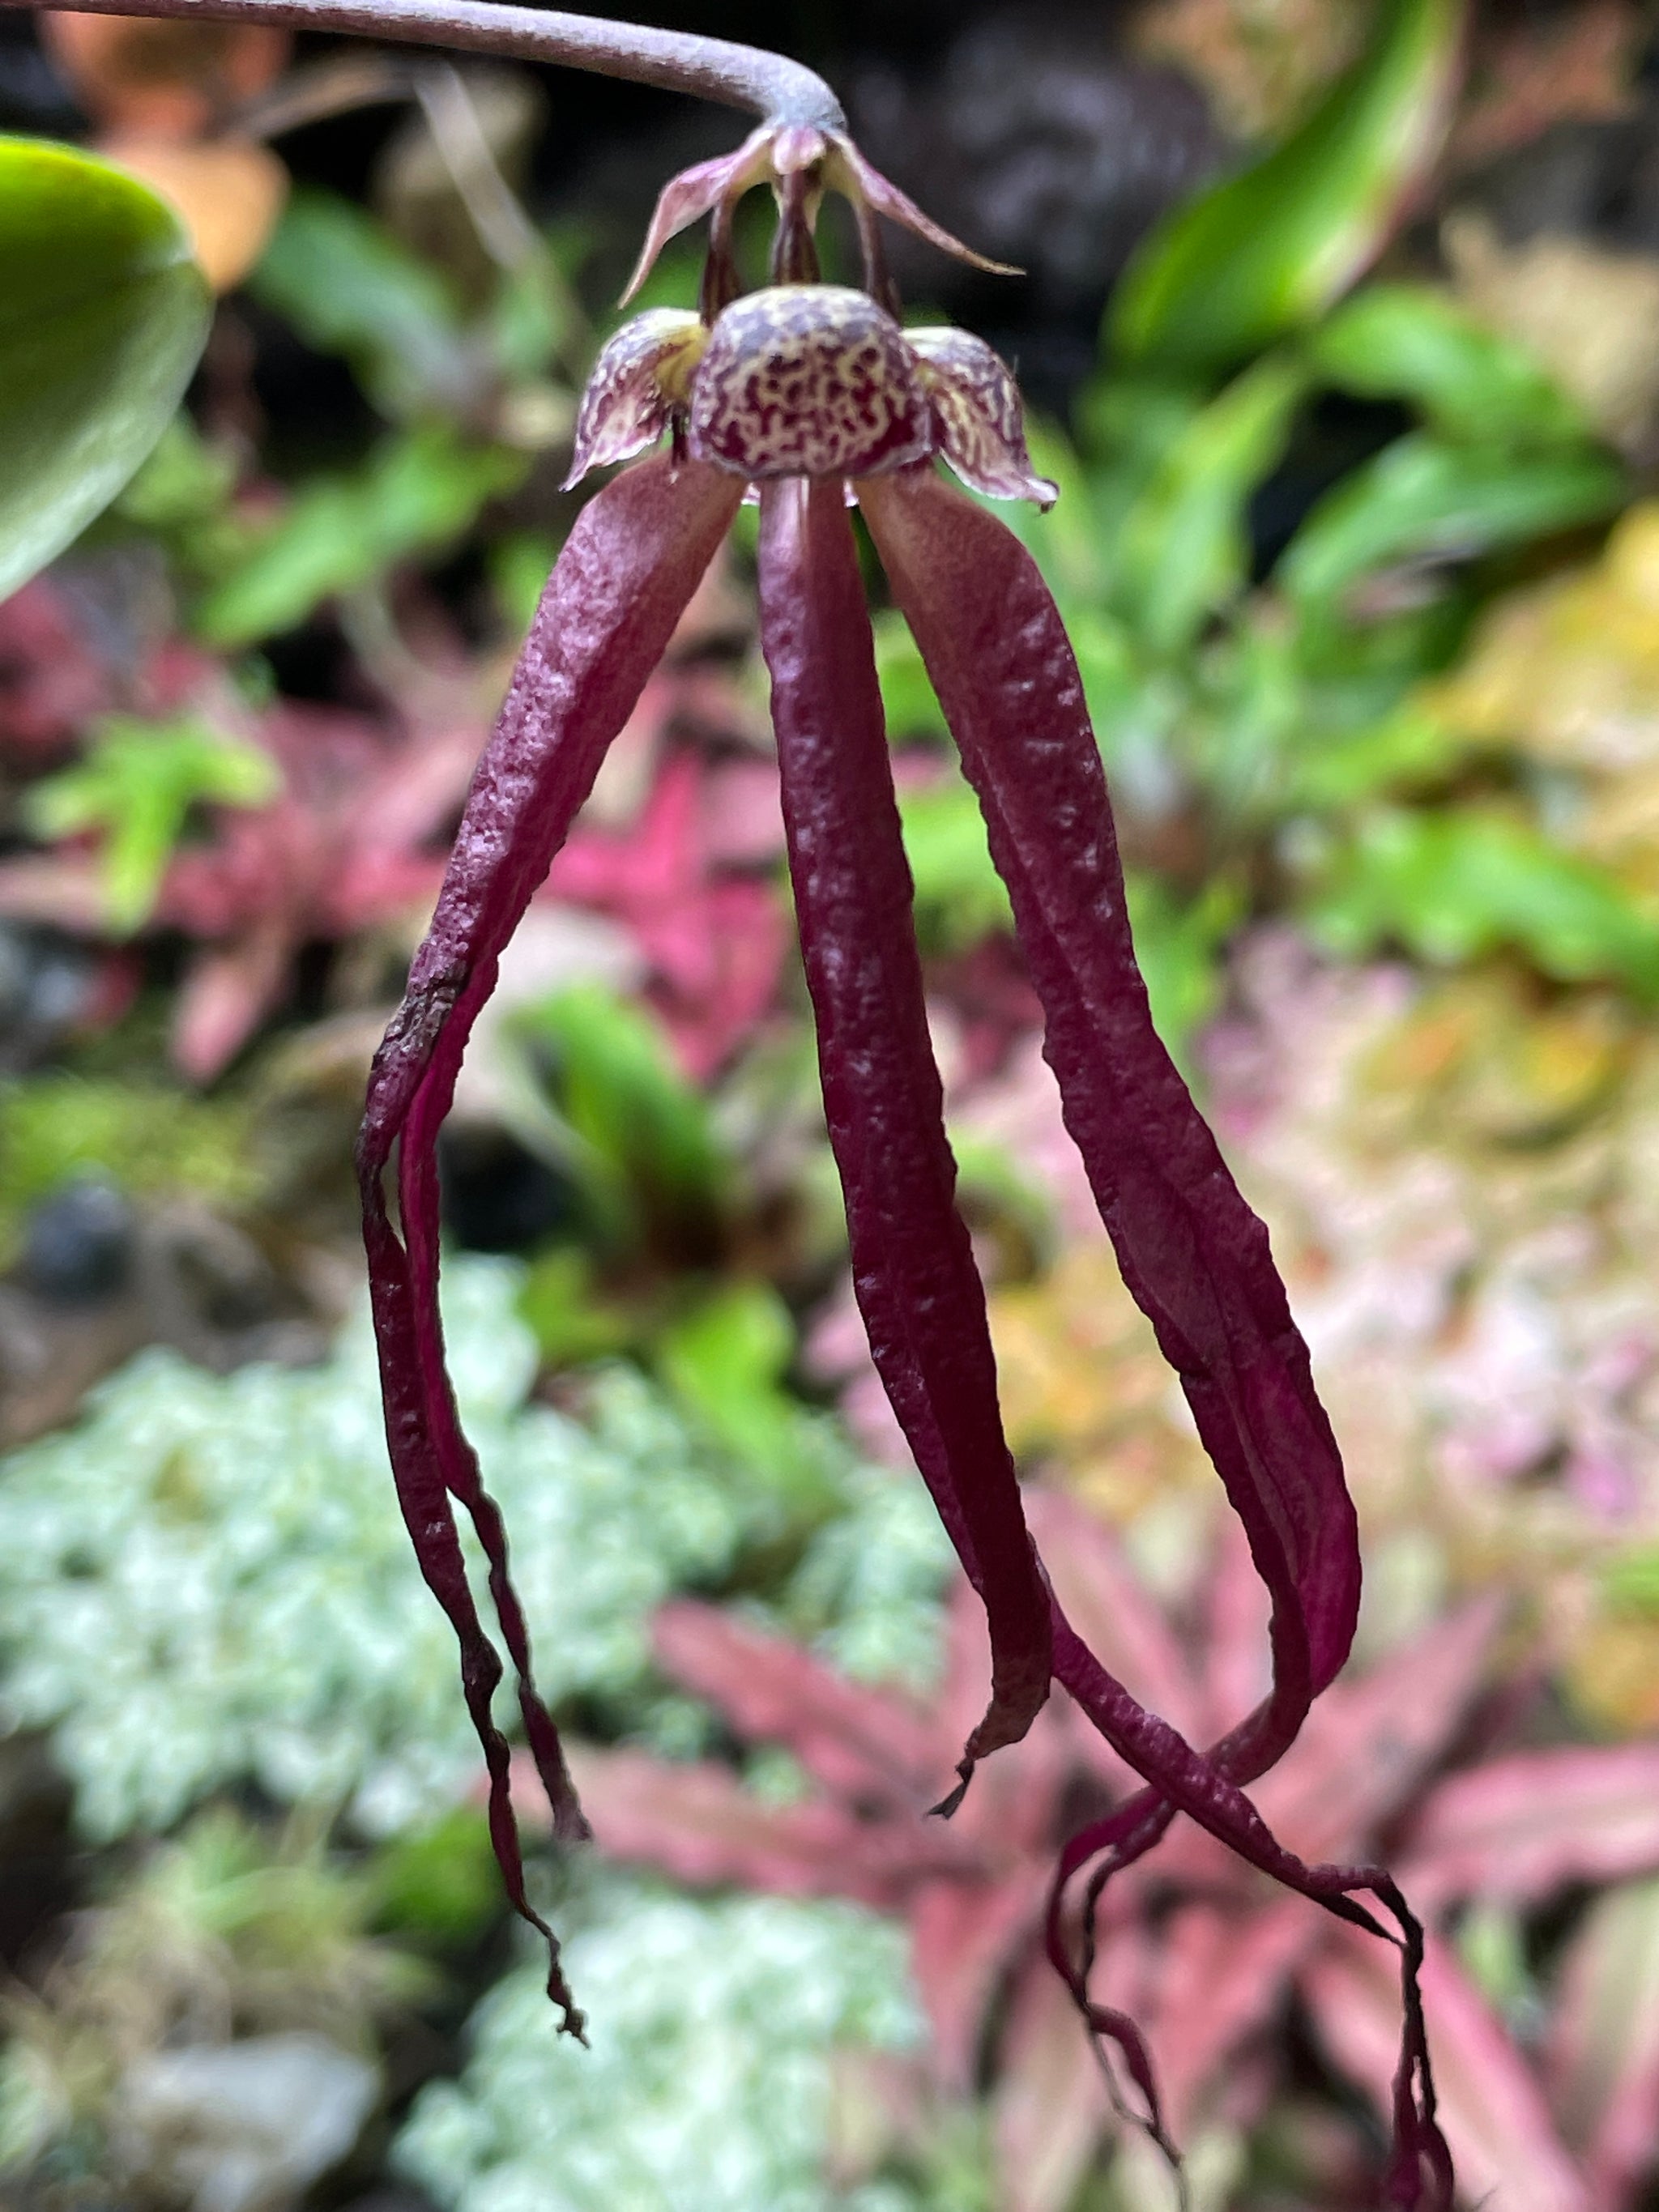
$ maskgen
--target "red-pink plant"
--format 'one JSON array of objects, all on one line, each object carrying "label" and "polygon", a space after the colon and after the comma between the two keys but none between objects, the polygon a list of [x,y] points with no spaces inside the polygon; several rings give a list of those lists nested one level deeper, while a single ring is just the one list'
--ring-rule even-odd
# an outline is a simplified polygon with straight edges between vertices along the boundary
[{"label": "red-pink plant", "polygon": [[[854,1899],[908,1921],[915,1983],[933,2028],[929,2062],[940,2090],[958,2096],[987,2080],[1006,2212],[1062,2212],[1113,2113],[1042,1943],[1051,1859],[1080,1802],[1122,1802],[1136,1779],[1066,1707],[1048,1707],[1022,1742],[991,1765],[949,1826],[918,1820],[937,1767],[971,1713],[983,1638],[966,1590],[952,1606],[945,1678],[933,1704],[846,1680],[798,1645],[691,1601],[661,1609],[653,1639],[665,1671],[717,1708],[741,1741],[787,1746],[812,1780],[811,1796],[781,1806],[754,1796],[728,1765],[665,1762],[640,1751],[578,1749],[573,1761],[601,1849],[691,1883]],[[1514,1753],[1446,1770],[1485,1689],[1498,1624],[1495,1608],[1478,1600],[1334,1687],[1255,1797],[1264,1816],[1308,1856],[1363,1851],[1389,1833],[1416,1895],[1442,1911],[1467,1899],[1543,1903],[1573,1883],[1613,1881],[1659,1867],[1659,1748],[1646,1745]],[[1200,1830],[1180,1823],[1158,1862],[1124,1878],[1101,1923],[1103,1985],[1146,2027],[1171,2127],[1183,2133],[1206,2117],[1246,2125],[1259,2117],[1278,2078],[1267,2055],[1291,1992],[1299,1994],[1330,2057],[1387,2106],[1395,2001],[1370,1945],[1277,1896]],[[1588,2212],[1630,2203],[1652,2154],[1632,2115],[1659,2111],[1659,2045],[1631,2033],[1586,2117],[1579,2075],[1606,1975],[1594,1919],[1558,1978],[1563,1993],[1555,2032],[1536,2057],[1516,2043],[1439,1938],[1431,1938],[1424,1972],[1436,2021],[1442,2123],[1469,2187],[1521,2212]],[[1104,1527],[1058,1496],[1036,1493],[1027,1503],[1069,1614],[1189,1733],[1213,1730],[1249,1696],[1258,1662],[1261,1607],[1244,1547],[1227,1541],[1189,1610],[1198,1626],[1183,1638],[1152,1603]]]},{"label": "red-pink plant", "polygon": [[[1049,1951],[1093,2029],[1117,2044],[1160,2141],[1167,2142],[1146,2046],[1123,2012],[1095,2003],[1062,1907],[1067,1881],[1093,1862],[1085,1926],[1107,1878],[1140,1860],[1182,1809],[1254,1866],[1373,1935],[1387,1932],[1355,1893],[1370,1892],[1399,1930],[1406,2014],[1386,2203],[1449,2204],[1451,2161],[1437,2125],[1418,1986],[1421,1932],[1382,1869],[1304,1863],[1276,1840],[1243,1789],[1278,1762],[1349,1652],[1359,1596],[1357,1532],[1337,1450],[1267,1243],[1152,1025],[1130,937],[1110,809],[1074,658],[1038,568],[1009,530],[933,473],[936,457],[981,493],[1049,502],[1054,490],[1031,475],[1013,378],[988,347],[961,332],[901,331],[880,257],[878,214],[961,252],[860,159],[828,91],[798,81],[776,107],[776,64],[757,58],[748,95],[769,118],[734,155],[686,173],[665,189],[646,251],[706,213],[712,240],[699,314],[653,311],[605,349],[580,411],[575,471],[634,458],[667,434],[670,452],[624,470],[585,507],[556,566],[471,793],[433,925],[374,1069],[359,1158],[392,1462],[424,1571],[459,1632],[466,1695],[490,1765],[492,1832],[516,1906],[529,1918],[508,1791],[509,1753],[489,1710],[501,1666],[469,1592],[449,1500],[459,1498],[478,1527],[532,1751],[562,1837],[586,1832],[556,1730],[533,1690],[526,1626],[507,1577],[504,1532],[459,1424],[439,1327],[437,1141],[470,1028],[493,986],[499,957],[750,485],[760,499],[759,593],[789,857],[830,1137],[844,1191],[855,1290],[878,1369],[990,1628],[991,1698],[966,1735],[953,1811],[979,1759],[1028,1735],[1056,1680],[1147,1787],[1065,1844],[1049,1910]],[[1036,1558],[1001,1425],[983,1291],[959,1213],[934,1065],[849,495],[856,499],[929,671],[981,806],[1046,1023],[1046,1050],[1119,1261],[1182,1386],[1272,1599],[1272,1686],[1204,1752],[1135,1698],[1080,1636]],[[769,288],[743,297],[730,239],[737,200],[765,183],[781,210]],[[850,200],[865,255],[862,291],[819,283],[812,226],[827,189]],[[550,1989],[578,2027],[554,1948]],[[384,1184],[396,1151],[398,1228]]]},{"label": "red-pink plant", "polygon": [[555,896],[609,915],[627,926],[647,961],[647,994],[661,1018],[684,1068],[696,1079],[713,1074],[754,1025],[773,998],[786,949],[786,924],[769,884],[719,866],[710,851],[705,794],[708,778],[694,755],[679,751],[665,761],[640,817],[624,831],[582,828],[572,836],[553,862],[546,889]]},{"label": "red-pink plant", "polygon": [[[179,930],[193,946],[175,1002],[171,1046],[178,1066],[194,1081],[211,1080],[287,994],[296,954],[309,942],[331,942],[418,914],[435,896],[444,868],[443,842],[476,760],[476,735],[460,711],[396,729],[343,709],[283,702],[259,716],[250,734],[281,773],[281,791],[266,805],[211,807],[206,839],[180,847],[171,858],[146,926]],[[46,854],[21,856],[0,865],[0,910],[93,934],[106,927],[106,902],[96,855],[82,839]]]}]

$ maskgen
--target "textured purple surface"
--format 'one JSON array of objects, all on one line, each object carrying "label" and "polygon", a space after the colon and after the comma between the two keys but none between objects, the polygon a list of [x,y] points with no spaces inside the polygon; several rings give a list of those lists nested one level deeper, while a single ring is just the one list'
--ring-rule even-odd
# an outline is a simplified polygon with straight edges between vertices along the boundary
[{"label": "textured purple surface", "polygon": [[[1380,1869],[1310,1868],[1280,1848],[1241,1791],[1289,1747],[1314,1698],[1344,1664],[1352,1638],[1360,1583],[1357,1529],[1337,1449],[1261,1223],[1244,1201],[1153,1026],[1133,951],[1106,784],[1069,641],[1035,562],[1003,525],[932,473],[919,468],[861,483],[863,511],[976,790],[1046,1024],[1045,1052],[1126,1281],[1175,1368],[1273,1601],[1273,1687],[1267,1699],[1205,1755],[1142,1707],[1095,1659],[1054,1607],[1055,1676],[1152,1790],[1073,1838],[1061,1859],[1051,1922],[1052,1949],[1086,2008],[1087,1929],[1103,1881],[1154,1846],[1178,1806],[1257,1867],[1358,1925],[1385,1932],[1349,1892],[1369,1889],[1399,1923],[1407,2014],[1386,2202],[1449,2203],[1449,2167],[1436,2129],[1417,1986],[1421,1931]],[[1059,1908],[1066,1881],[1094,1857],[1081,1963],[1067,1955]],[[1117,2041],[1146,2095],[1143,2055],[1127,2022],[1090,2008],[1092,2024]]]},{"label": "textured purple surface", "polygon": [[[431,928],[414,962],[405,999],[374,1060],[359,1152],[365,1234],[392,1462],[403,1510],[425,1577],[452,1621],[461,1645],[464,1691],[489,1766],[491,1835],[515,1908],[553,1939],[527,1902],[507,1786],[508,1747],[491,1718],[490,1698],[503,1670],[467,1587],[451,1498],[467,1506],[489,1561],[491,1595],[515,1673],[524,1725],[561,1835],[586,1833],[554,1725],[533,1691],[526,1626],[507,1577],[505,1534],[461,1428],[445,1366],[437,1302],[439,1212],[435,1145],[473,1019],[495,985],[499,954],[588,793],[605,749],[624,722],[734,514],[742,487],[710,470],[653,460],[616,480],[584,508],[550,578],[495,731],[480,762]],[[553,1948],[550,1988],[574,2032],[580,2027]],[[388,1213],[384,1180],[397,1146],[400,1237]]]},{"label": "textured purple surface", "polygon": [[840,483],[787,481],[763,488],[760,580],[763,643],[771,677],[791,872],[815,1018],[828,1125],[845,1196],[855,1290],[878,1370],[963,1564],[986,1605],[993,1645],[993,1703],[969,1742],[965,1763],[1022,1735],[1047,1697],[1050,1674],[1048,1604],[1024,1524],[1013,1466],[1002,1433],[983,1290],[954,1200],[955,1165],[945,1135],[941,1086],[930,1046],[911,913],[911,882],[900,835],[866,600]]}]

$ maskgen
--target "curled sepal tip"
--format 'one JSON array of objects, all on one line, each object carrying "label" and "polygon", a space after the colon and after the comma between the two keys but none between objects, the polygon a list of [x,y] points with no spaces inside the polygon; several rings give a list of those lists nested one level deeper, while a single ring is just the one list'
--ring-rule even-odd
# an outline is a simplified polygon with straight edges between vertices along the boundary
[{"label": "curled sepal tip", "polygon": [[948,327],[907,329],[904,337],[933,409],[939,453],[960,479],[971,489],[994,498],[1030,500],[1046,511],[1059,497],[1057,484],[1036,474],[1026,444],[1023,402],[1012,369],[987,343],[966,331]]},{"label": "curled sepal tip", "polygon": [[562,488],[571,489],[593,469],[629,460],[654,444],[687,401],[691,375],[703,351],[709,333],[699,317],[691,312],[663,308],[646,311],[617,331],[601,349],[582,396],[573,443],[572,466]]}]

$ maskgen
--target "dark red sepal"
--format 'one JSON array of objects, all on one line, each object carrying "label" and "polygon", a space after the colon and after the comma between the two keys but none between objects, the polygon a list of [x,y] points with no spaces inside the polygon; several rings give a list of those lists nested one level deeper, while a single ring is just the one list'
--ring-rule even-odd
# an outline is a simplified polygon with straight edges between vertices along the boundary
[{"label": "dark red sepal", "polygon": [[[503,1670],[468,1588],[450,1498],[466,1506],[488,1559],[491,1595],[515,1674],[525,1729],[561,1836],[586,1833],[555,1726],[534,1691],[527,1631],[508,1577],[505,1532],[462,1429],[445,1366],[438,1306],[439,1210],[435,1145],[473,1019],[494,986],[499,955],[590,789],[605,750],[625,721],[735,514],[742,487],[713,469],[660,460],[641,464],[605,488],[580,514],[550,580],[494,732],[480,761],[431,927],[413,963],[406,996],[375,1058],[357,1152],[371,1288],[393,1475],[422,1571],[460,1640],[465,1694],[489,1767],[491,1837],[514,1908],[547,1936],[552,1955],[550,1990],[573,2033],[582,2027],[559,1968],[556,1943],[527,1899],[507,1783],[508,1747],[491,1718],[491,1696]],[[388,1214],[384,1177],[397,1147],[400,1237]]]},{"label": "dark red sepal", "polygon": [[944,1128],[941,1083],[932,1055],[911,909],[912,890],[893,790],[867,608],[841,483],[787,479],[763,485],[760,586],[763,645],[771,675],[790,862],[804,957],[815,1012],[826,1117],[844,1191],[855,1290],[879,1373],[964,1568],[986,1605],[992,1641],[993,1703],[969,1742],[963,1765],[1024,1734],[1047,1696],[1050,1676],[1048,1602],[1026,1530],[1012,1463],[1003,1436],[982,1286],[954,1199],[955,1167]]},{"label": "dark red sepal", "polygon": [[1144,1709],[1096,1661],[1055,1608],[1054,1673],[1109,1741],[1153,1786],[1147,1795],[1073,1839],[1060,1862],[1050,1921],[1051,1951],[1087,2011],[1087,1960],[1071,1960],[1060,1936],[1060,1900],[1069,1875],[1103,1852],[1089,1909],[1105,1878],[1153,1846],[1176,1805],[1264,1871],[1373,1933],[1387,1933],[1349,1892],[1369,1889],[1400,1923],[1407,2008],[1389,2202],[1449,2206],[1449,2165],[1437,2127],[1418,1988],[1420,1929],[1380,1869],[1308,1868],[1278,1844],[1242,1793],[1292,1741],[1311,1703],[1346,1659],[1357,1617],[1359,1571],[1356,1523],[1337,1449],[1261,1223],[1243,1199],[1154,1028],[1133,947],[1110,805],[1073,655],[1052,599],[1031,556],[995,518],[924,468],[862,480],[860,500],[897,600],[916,639],[978,798],[1046,1022],[1045,1053],[1125,1278],[1177,1374],[1273,1601],[1273,1686],[1268,1698],[1205,1756]]}]

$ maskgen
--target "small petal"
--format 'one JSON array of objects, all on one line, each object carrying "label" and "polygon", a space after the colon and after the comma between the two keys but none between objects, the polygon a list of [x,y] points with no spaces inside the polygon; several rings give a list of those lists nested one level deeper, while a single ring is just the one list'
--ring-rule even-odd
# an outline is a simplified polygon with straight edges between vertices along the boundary
[{"label": "small petal", "polygon": [[690,378],[707,342],[708,331],[695,313],[665,308],[647,311],[617,331],[602,349],[583,393],[574,433],[572,465],[563,488],[569,490],[594,468],[628,460],[653,444],[667,427],[676,409],[685,405]]},{"label": "small petal", "polygon": [[920,376],[933,405],[940,455],[969,488],[994,498],[1031,500],[1045,510],[1058,499],[1058,486],[1034,474],[1025,441],[1023,401],[1011,368],[985,341],[957,328],[907,329],[904,340],[918,362]]},{"label": "small petal", "polygon": [[671,179],[659,196],[647,237],[620,303],[625,307],[639,291],[665,246],[678,234],[723,202],[732,202],[773,172],[773,142],[786,137],[793,141],[809,134],[796,131],[780,132],[775,126],[763,125],[755,130],[735,152],[694,165]]},{"label": "small petal", "polygon": [[830,138],[824,180],[857,205],[867,205],[949,255],[987,273],[1010,276],[1021,275],[1023,270],[979,254],[936,223],[869,162],[850,139],[836,133]]},{"label": "small petal", "polygon": [[930,455],[937,441],[931,405],[897,325],[863,293],[828,284],[772,287],[736,301],[720,315],[692,381],[689,444],[692,454],[753,482],[787,477],[855,477],[908,465]]}]

